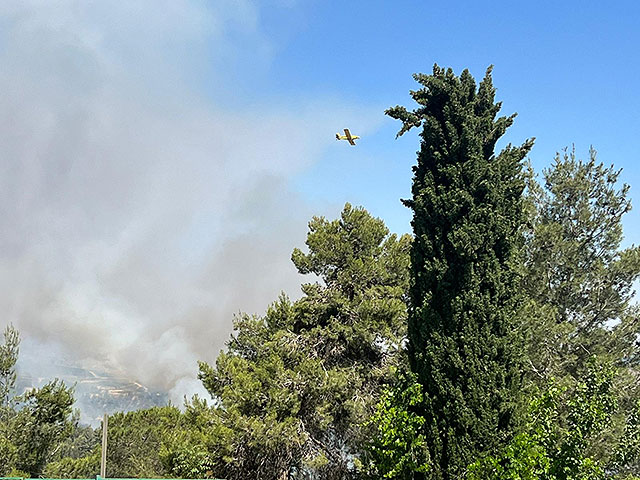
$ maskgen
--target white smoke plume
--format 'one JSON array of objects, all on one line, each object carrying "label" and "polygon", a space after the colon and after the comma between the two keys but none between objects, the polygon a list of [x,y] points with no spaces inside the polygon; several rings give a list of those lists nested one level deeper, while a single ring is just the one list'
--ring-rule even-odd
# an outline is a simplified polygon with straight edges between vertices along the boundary
[{"label": "white smoke plume", "polygon": [[249,56],[258,65],[267,66],[275,50],[260,29],[260,9],[250,1],[201,2],[184,0],[112,1],[3,1],[0,6],[0,303],[4,323],[13,322],[25,340],[22,354],[41,357],[44,370],[48,351],[67,356],[70,361],[116,371],[150,386],[172,391],[174,401],[196,389],[196,360],[213,361],[231,332],[234,312],[261,313],[282,289],[296,296],[300,279],[289,259],[292,247],[303,245],[308,217],[319,212],[290,188],[290,178],[318,160],[338,128],[349,122],[361,131],[376,128],[380,113],[368,108],[321,99],[277,105],[264,104],[240,110],[217,105],[205,91],[230,82],[225,73],[237,58]]}]

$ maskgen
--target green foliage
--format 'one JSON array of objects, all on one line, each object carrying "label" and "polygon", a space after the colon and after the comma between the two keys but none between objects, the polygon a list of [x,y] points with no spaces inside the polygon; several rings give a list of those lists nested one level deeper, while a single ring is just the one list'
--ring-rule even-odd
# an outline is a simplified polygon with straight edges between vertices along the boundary
[{"label": "green foliage", "polygon": [[467,477],[468,480],[538,480],[553,478],[548,476],[550,461],[544,449],[534,437],[526,433],[516,435],[513,439],[504,449],[500,456],[492,456],[486,457],[470,466]]},{"label": "green foliage", "polygon": [[30,390],[20,396],[13,395],[16,378],[15,365],[18,359],[20,338],[17,330],[11,326],[7,326],[4,331],[4,342],[0,348],[0,476],[36,477],[42,474],[47,463],[56,457],[62,445],[75,429],[76,421],[72,411],[74,401],[73,390],[57,379],[46,384],[42,387]]},{"label": "green foliage", "polygon": [[4,337],[4,342],[0,347],[0,421],[6,421],[6,416],[10,406],[11,394],[15,386],[16,376],[15,366],[18,359],[19,347],[20,340],[18,331],[11,325],[7,325],[3,333]]},{"label": "green foliage", "polygon": [[494,155],[495,144],[513,122],[514,116],[496,118],[501,103],[494,103],[495,92],[489,70],[478,88],[468,70],[458,76],[435,65],[432,75],[417,74],[413,77],[423,86],[410,94],[420,107],[409,113],[403,106],[391,108],[385,113],[404,122],[398,136],[413,127],[422,126],[421,145],[414,174],[411,199],[404,203],[413,210],[414,243],[411,252],[411,306],[408,324],[408,351],[411,368],[423,386],[425,397],[422,408],[433,467],[433,479],[456,478],[469,462],[482,451],[494,449],[509,437],[517,420],[516,408],[521,382],[521,360],[522,342],[513,326],[521,304],[517,260],[522,243],[525,212],[522,194],[525,185],[521,162],[533,144],[531,140],[518,147],[509,146]]},{"label": "green foliage", "polygon": [[73,389],[65,386],[63,382],[56,379],[40,388],[31,390],[18,398],[20,407],[11,422],[9,437],[16,449],[16,468],[28,473],[32,477],[40,476],[60,443],[71,434],[74,426],[72,418],[72,406],[74,402]]},{"label": "green foliage", "polygon": [[193,444],[189,442],[185,441],[178,447],[174,447],[172,451],[164,454],[164,461],[169,464],[171,473],[181,478],[210,478],[216,468],[216,462],[211,459],[211,454],[205,445],[200,443]]},{"label": "green foliage", "polygon": [[529,352],[533,369],[542,380],[554,377],[575,376],[592,354],[604,356],[619,364],[634,365],[638,362],[636,336],[640,326],[637,313],[630,306],[633,290],[633,282],[640,277],[640,247],[620,248],[622,237],[622,217],[632,208],[628,196],[629,185],[618,186],[619,170],[596,163],[596,151],[591,148],[589,161],[578,160],[573,149],[557,155],[553,165],[543,172],[544,185],[539,185],[531,172],[529,176],[527,195],[531,215],[531,228],[527,235],[524,286],[528,296],[546,311],[529,325],[530,332]]},{"label": "green foliage", "polygon": [[4,426],[0,426],[3,429],[0,432],[0,475],[5,476],[12,476],[10,474],[16,460],[16,447],[10,440],[8,436],[8,429]]},{"label": "green foliage", "polygon": [[[620,407],[606,431],[590,445],[591,457],[600,462],[606,462],[613,445],[626,441],[631,434],[624,420],[632,417],[639,393],[637,380],[639,315],[638,306],[631,304],[634,282],[640,276],[640,248],[632,246],[622,250],[622,218],[631,208],[628,193],[629,187],[618,183],[620,171],[597,162],[595,150],[590,149],[588,161],[578,160],[573,150],[558,154],[553,164],[543,172],[543,184],[539,185],[531,169],[528,178],[527,198],[531,220],[523,260],[525,273],[523,287],[530,300],[523,325],[528,337],[529,378],[539,385],[554,377],[565,383],[571,383],[580,375],[590,357],[596,355],[617,365],[619,372],[615,387]],[[626,467],[629,472],[640,472],[640,464],[637,457]],[[560,407],[566,417],[568,404]]]},{"label": "green foliage", "polygon": [[[228,431],[221,423],[216,411],[208,406],[206,401],[195,396],[188,404],[181,420],[181,428],[175,429],[166,439],[160,450],[160,459],[167,470],[174,476],[181,478],[208,478],[215,477],[217,472],[223,471],[225,449],[227,443]],[[216,452],[215,458],[212,452]]]},{"label": "green foliage", "polygon": [[629,479],[631,474],[640,474],[640,469],[638,466],[640,458],[640,400],[636,399],[635,406],[628,412],[623,432],[620,438],[611,462],[612,469],[621,475],[629,475]]},{"label": "green foliage", "polygon": [[407,378],[402,378],[397,385],[384,391],[373,415],[367,423],[374,427],[373,440],[369,443],[368,448],[370,454],[369,477],[374,478],[413,479],[415,473],[429,472],[429,454],[427,442],[422,432],[425,421],[424,417],[417,414],[412,410],[421,405],[423,401],[422,387],[410,374]]},{"label": "green foliage", "polygon": [[364,443],[372,426],[364,426],[384,388],[392,378],[391,368],[401,361],[400,346],[405,333],[406,312],[405,299],[408,283],[408,252],[411,237],[390,235],[382,221],[374,218],[363,209],[353,208],[347,204],[338,220],[330,221],[318,216],[310,221],[307,242],[309,254],[295,249],[291,258],[301,274],[314,273],[322,282],[302,285],[304,296],[295,303],[283,296],[268,309],[264,317],[240,316],[235,323],[236,335],[228,342],[228,350],[219,355],[215,367],[203,363],[200,367],[200,378],[216,402],[215,415],[219,418],[218,435],[226,441],[212,446],[212,457],[225,459],[226,465],[218,475],[227,479],[262,478],[349,478],[357,474]]},{"label": "green foliage", "polygon": [[18,397],[12,395],[16,379],[15,365],[18,359],[19,345],[20,341],[18,331],[11,326],[7,326],[4,332],[4,342],[0,348],[0,475],[9,475],[20,472],[28,476],[37,476],[42,473],[44,467],[54,453],[58,442],[62,441],[69,433],[72,426],[71,418],[73,399],[73,391],[58,380],[49,383],[38,389],[34,389]]},{"label": "green foliage", "polygon": [[162,463],[159,453],[164,440],[168,434],[181,428],[181,413],[177,407],[158,407],[125,413],[117,413],[109,417],[107,460],[107,476],[119,478],[133,478],[137,477],[152,478],[164,476],[168,473]]},{"label": "green foliage", "polygon": [[[552,384],[544,393],[532,401],[527,422],[524,429],[496,455],[488,455],[478,460],[469,467],[467,480],[501,480],[505,479],[522,480],[603,480],[621,472],[623,463],[616,457],[607,463],[590,455],[590,448],[594,442],[611,424],[617,405],[613,384],[615,372],[611,366],[599,363],[592,358],[589,362],[585,376],[572,389],[556,387]],[[564,414],[563,403],[567,406],[566,418],[562,418]],[[616,451],[616,445],[610,445],[611,451]]]},{"label": "green foliage", "polygon": [[87,425],[78,424],[79,412],[75,412],[73,419],[72,417],[73,429],[69,437],[59,444],[56,450],[56,455],[53,457],[57,460],[69,457],[73,459],[84,457],[92,453],[101,443],[101,435],[102,433],[100,429],[94,429]]},{"label": "green foliage", "polygon": [[101,456],[100,451],[96,449],[94,453],[78,458],[65,457],[56,461],[48,463],[44,471],[44,475],[48,478],[75,479],[89,478],[94,479],[100,472],[100,468]]},{"label": "green foliage", "polygon": [[[127,478],[161,478],[170,477],[193,478],[210,478],[216,468],[216,462],[210,459],[207,442],[212,438],[218,438],[216,430],[209,430],[210,425],[206,418],[211,416],[211,410],[206,404],[195,397],[184,413],[172,406],[154,408],[125,413],[116,413],[109,418],[107,459],[107,473],[108,477]],[[99,473],[101,453],[98,437],[80,429],[76,434],[76,442],[72,442],[73,448],[65,450],[67,454],[78,454],[78,447],[85,451],[85,455],[74,457],[66,456],[48,464],[45,473],[48,477],[63,478],[93,478]]]},{"label": "green foliage", "polygon": [[14,467],[16,461],[17,449],[10,439],[11,425],[15,412],[12,407],[12,391],[14,387],[16,378],[15,365],[18,359],[19,343],[19,336],[17,331],[9,324],[4,331],[4,342],[0,346],[0,476],[5,476],[9,475]]}]

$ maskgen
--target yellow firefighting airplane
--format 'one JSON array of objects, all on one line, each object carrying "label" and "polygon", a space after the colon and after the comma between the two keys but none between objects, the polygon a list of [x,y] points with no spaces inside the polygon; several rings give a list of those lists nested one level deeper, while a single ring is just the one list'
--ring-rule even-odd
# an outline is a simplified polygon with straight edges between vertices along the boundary
[{"label": "yellow firefighting airplane", "polygon": [[359,138],[361,137],[355,135],[351,135],[350,130],[346,128],[344,129],[345,135],[336,134],[336,139],[339,140],[347,140],[351,145],[355,146],[356,144],[354,140]]}]

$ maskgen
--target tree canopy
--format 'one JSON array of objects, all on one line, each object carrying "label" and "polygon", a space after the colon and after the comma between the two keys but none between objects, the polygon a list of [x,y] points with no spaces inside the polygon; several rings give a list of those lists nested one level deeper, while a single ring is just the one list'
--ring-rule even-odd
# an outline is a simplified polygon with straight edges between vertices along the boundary
[{"label": "tree canopy", "polygon": [[52,460],[65,439],[71,435],[75,425],[72,408],[74,402],[73,389],[65,386],[63,382],[56,379],[47,383],[41,387],[32,389],[21,395],[15,395],[16,365],[18,358],[20,338],[17,330],[10,325],[4,330],[4,341],[0,348],[0,393],[2,397],[0,408],[0,475],[21,475],[35,478],[42,474],[47,464]]},{"label": "tree canopy", "polygon": [[490,68],[478,86],[467,69],[459,76],[436,65],[431,75],[418,74],[413,77],[422,87],[410,94],[420,107],[411,112],[399,106],[387,110],[387,114],[403,122],[399,135],[414,127],[422,127],[420,150],[414,172],[411,199],[404,202],[413,212],[414,240],[411,251],[410,313],[408,324],[408,353],[411,367],[424,391],[423,414],[426,418],[433,479],[453,479],[463,474],[467,464],[479,453],[494,448],[510,436],[516,420],[515,409],[521,385],[521,353],[523,342],[513,332],[521,297],[516,260],[523,243],[525,212],[522,195],[525,187],[522,163],[533,143],[529,141],[518,147],[509,145],[496,155],[495,146],[515,117],[496,117],[502,104],[496,103]]}]

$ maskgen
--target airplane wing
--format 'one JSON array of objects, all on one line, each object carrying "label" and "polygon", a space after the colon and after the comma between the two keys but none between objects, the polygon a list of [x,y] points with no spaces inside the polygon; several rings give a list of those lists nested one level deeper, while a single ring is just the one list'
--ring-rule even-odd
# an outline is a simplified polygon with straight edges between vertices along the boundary
[{"label": "airplane wing", "polygon": [[356,145],[352,136],[349,130],[350,129],[345,128],[344,131],[346,135],[348,142],[352,145]]}]

